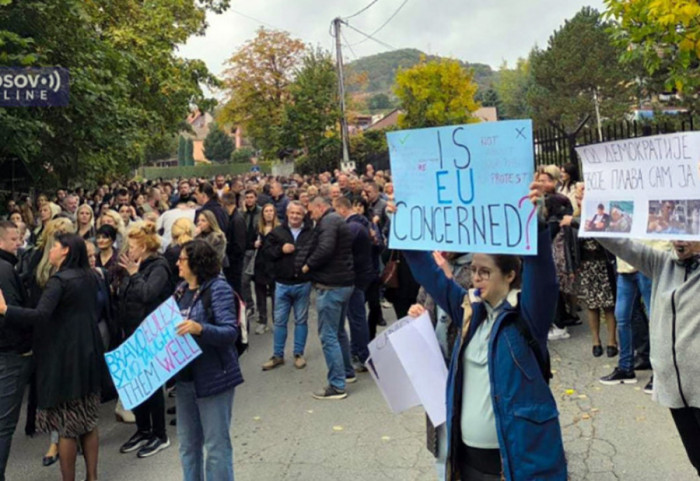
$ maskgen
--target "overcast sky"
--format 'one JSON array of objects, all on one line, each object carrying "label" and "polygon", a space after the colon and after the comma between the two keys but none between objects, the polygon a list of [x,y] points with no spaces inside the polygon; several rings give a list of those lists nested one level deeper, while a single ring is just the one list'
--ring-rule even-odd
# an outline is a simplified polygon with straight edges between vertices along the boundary
[{"label": "overcast sky", "polygon": [[[550,34],[583,7],[589,5],[603,12],[603,0],[409,0],[383,30],[376,34],[376,38],[395,48],[415,48],[431,54],[454,57],[472,63],[486,63],[496,70],[505,59],[512,66],[519,57],[525,57],[534,45],[545,47]],[[254,37],[256,29],[262,25],[285,30],[307,43],[330,49],[334,43],[328,31],[332,18],[349,16],[369,4],[371,0],[260,0],[249,1],[231,0],[231,8],[222,15],[208,14],[209,27],[204,37],[192,37],[180,51],[184,57],[203,59],[213,73],[220,74],[225,60],[246,41]],[[379,0],[365,12],[349,20],[349,24],[369,35],[382,25],[402,4],[403,0]],[[385,51],[389,48],[371,40],[356,44],[366,38],[348,28],[344,28],[345,43],[350,44],[353,51],[344,46],[345,61]]]}]

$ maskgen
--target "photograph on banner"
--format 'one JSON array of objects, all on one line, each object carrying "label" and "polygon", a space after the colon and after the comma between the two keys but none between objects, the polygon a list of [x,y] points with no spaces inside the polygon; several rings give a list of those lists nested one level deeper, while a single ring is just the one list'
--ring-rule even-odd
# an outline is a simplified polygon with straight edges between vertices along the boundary
[{"label": "photograph on banner", "polygon": [[610,232],[629,233],[632,229],[634,209],[634,201],[612,201],[600,203],[586,200],[589,205],[587,211],[594,213],[590,219],[586,219],[584,226],[584,232]]},{"label": "photograph on banner", "polygon": [[143,402],[170,379],[201,354],[201,350],[190,334],[180,336],[176,334],[176,326],[183,321],[179,308],[172,296],[161,305],[142,322],[132,335],[117,348],[104,354],[106,363],[124,408],[130,410]]},{"label": "photograph on banner", "polygon": [[691,235],[696,235],[700,234],[700,199],[693,199],[691,200],[657,200],[649,202],[649,210],[648,214],[649,220],[647,227],[647,233],[652,234],[658,234],[675,233]]},{"label": "photograph on banner", "polygon": [[528,200],[529,186],[534,176],[532,136],[532,122],[528,120],[515,120],[389,132],[387,136],[397,211],[392,218],[389,241],[390,248],[428,251],[437,250],[525,255],[535,255],[537,251],[535,206]]},{"label": "photograph on banner", "polygon": [[700,240],[700,132],[680,132],[676,133],[614,141],[578,147],[577,151],[582,163],[586,194],[581,213],[582,227],[579,231],[581,237],[620,237],[640,239],[689,240]]}]

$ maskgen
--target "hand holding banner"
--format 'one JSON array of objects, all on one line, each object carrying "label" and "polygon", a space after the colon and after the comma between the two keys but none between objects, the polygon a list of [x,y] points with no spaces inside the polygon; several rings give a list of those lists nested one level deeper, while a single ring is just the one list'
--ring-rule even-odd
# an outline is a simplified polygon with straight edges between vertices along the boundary
[{"label": "hand holding banner", "polygon": [[537,254],[535,207],[528,201],[529,185],[534,175],[531,120],[519,120],[391,132],[387,134],[395,193],[397,212],[392,219],[389,244],[392,249],[435,250],[532,255]]}]

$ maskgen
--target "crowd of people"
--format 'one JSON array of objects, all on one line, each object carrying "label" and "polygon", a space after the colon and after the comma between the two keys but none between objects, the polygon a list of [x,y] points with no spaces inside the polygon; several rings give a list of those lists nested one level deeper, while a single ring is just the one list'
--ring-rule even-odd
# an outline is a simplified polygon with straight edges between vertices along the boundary
[{"label": "crowd of people", "polygon": [[[635,243],[578,237],[585,188],[574,164],[540,168],[530,195],[539,212],[538,255],[530,257],[390,250],[387,241],[391,216],[396,209],[390,175],[369,165],[361,175],[336,171],[307,176],[275,177],[255,172],[237,176],[115,183],[91,191],[62,189],[10,201],[0,231],[0,481],[3,477],[25,389],[30,390],[25,433],[52,433],[44,465],[60,462],[63,480],[75,479],[76,452],[83,451],[88,481],[96,481],[99,440],[96,424],[100,403],[117,399],[102,354],[120,345],[159,304],[173,296],[185,321],[177,326],[177,335],[191,334],[203,352],[167,386],[177,399],[174,409],[184,480],[233,480],[233,451],[229,432],[235,388],[243,382],[235,344],[246,318],[257,336],[272,331],[272,353],[261,367],[266,372],[286,363],[289,319],[294,320],[291,361],[296,369],[305,369],[309,311],[314,300],[328,379],[312,396],[325,401],[348,397],[347,385],[367,370],[368,345],[385,322],[381,308],[393,308],[397,319],[429,312],[449,371],[446,425],[428,429],[428,442],[442,479],[566,479],[566,463],[555,401],[550,391],[547,343],[567,338],[583,307],[591,332],[592,356],[620,357],[616,369],[599,381],[605,384],[637,383],[635,371],[653,369],[658,376],[645,387],[670,409],[693,465],[700,471],[700,408],[694,331],[699,319],[693,308],[699,287],[698,246],[685,242]],[[119,449],[145,459],[171,446],[166,423],[165,389],[160,389],[131,412],[116,404],[117,419],[136,424],[136,431]],[[603,318],[606,326],[605,347],[599,333]]]}]

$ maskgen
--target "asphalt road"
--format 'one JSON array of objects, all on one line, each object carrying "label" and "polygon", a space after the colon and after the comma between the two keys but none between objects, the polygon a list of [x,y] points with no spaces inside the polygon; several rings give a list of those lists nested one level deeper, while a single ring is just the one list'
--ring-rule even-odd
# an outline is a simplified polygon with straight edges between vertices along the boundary
[{"label": "asphalt road", "polygon": [[[316,331],[316,321],[312,310],[306,369],[296,370],[290,362],[270,372],[261,372],[260,365],[271,355],[272,334],[251,335],[251,349],[240,359],[246,382],[236,390],[234,405],[233,435],[235,476],[238,481],[310,481],[330,479],[334,481],[436,480],[432,457],[425,448],[425,415],[419,407],[399,415],[392,414],[368,374],[360,374],[357,383],[348,386],[349,398],[337,401],[321,401],[311,398],[311,392],[325,384],[325,366]],[[549,343],[555,373],[551,386],[559,406],[571,480],[597,480],[680,481],[697,479],[686,456],[668,411],[654,403],[642,390],[651,372],[641,372],[639,384],[613,387],[600,385],[596,378],[611,372],[616,359],[593,358],[590,353],[590,336],[585,326],[573,327],[571,339]],[[100,424],[100,481],[181,480],[175,428],[170,428],[172,447],[151,458],[140,460],[133,454],[120,455],[118,448],[134,432],[134,426],[115,423],[112,404],[103,406]],[[23,434],[24,412],[15,437],[7,473],[8,481],[39,481],[60,479],[58,465],[42,468],[41,459],[49,442],[45,434],[29,438]],[[291,331],[286,355],[291,358]],[[393,311],[385,311],[386,319],[393,319]],[[85,473],[80,466],[78,480]]]}]

